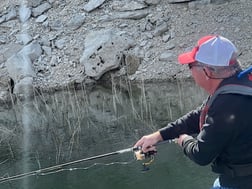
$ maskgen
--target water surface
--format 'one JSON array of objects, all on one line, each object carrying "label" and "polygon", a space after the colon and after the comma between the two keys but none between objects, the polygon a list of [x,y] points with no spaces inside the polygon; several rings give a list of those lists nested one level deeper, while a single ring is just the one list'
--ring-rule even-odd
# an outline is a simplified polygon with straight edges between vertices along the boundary
[{"label": "water surface", "polygon": [[[163,83],[141,84],[137,86],[131,86],[127,89],[113,86],[107,87],[99,86],[91,91],[82,90],[74,91],[65,91],[50,95],[42,94],[36,96],[33,100],[19,101],[9,106],[1,107],[0,118],[1,137],[0,158],[0,173],[2,177],[7,175],[11,176],[36,170],[101,154],[112,152],[131,147],[140,137],[164,126],[170,121],[174,120],[188,111],[200,105],[206,95],[191,82],[180,81],[175,83]],[[43,175],[37,175],[6,182],[0,184],[0,189],[77,189],[81,188],[104,189],[116,188],[125,189],[132,188],[159,189],[166,188],[177,189],[190,188],[197,189],[210,188],[215,177],[210,171],[209,166],[201,167],[195,164],[185,157],[177,144],[169,143],[158,146],[158,153],[147,171],[143,171],[142,162],[135,160],[133,153],[129,152],[99,159],[71,165],[57,171],[52,171]]]}]

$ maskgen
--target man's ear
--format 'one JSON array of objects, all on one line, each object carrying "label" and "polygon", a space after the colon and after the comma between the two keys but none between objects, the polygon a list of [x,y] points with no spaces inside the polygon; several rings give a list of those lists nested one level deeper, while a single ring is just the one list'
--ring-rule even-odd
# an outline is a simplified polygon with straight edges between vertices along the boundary
[{"label": "man's ear", "polygon": [[213,74],[212,75],[212,71],[207,67],[203,67],[203,70],[207,78],[205,79],[211,79]]}]

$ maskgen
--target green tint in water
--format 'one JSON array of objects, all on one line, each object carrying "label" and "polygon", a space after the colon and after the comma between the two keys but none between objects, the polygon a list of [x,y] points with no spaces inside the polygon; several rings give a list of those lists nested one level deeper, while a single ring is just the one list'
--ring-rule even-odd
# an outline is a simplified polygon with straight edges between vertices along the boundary
[{"label": "green tint in water", "polygon": [[[119,150],[130,147],[142,136],[164,126],[168,122],[173,120],[200,104],[206,95],[190,82],[178,83],[145,84],[125,91],[114,87],[111,89],[99,87],[92,91],[67,91],[48,96],[36,96],[34,100],[27,103],[18,102],[14,107],[2,109],[0,113],[1,135],[0,159],[0,175],[14,175],[39,169],[59,164]],[[142,162],[134,159],[133,153],[130,152],[68,166],[59,171],[53,171],[49,174],[28,177],[0,184],[0,189],[78,189],[82,188],[99,189],[107,189],[114,188],[127,189],[131,188],[158,189],[166,188],[177,189],[197,189],[210,188],[215,177],[210,172],[209,167],[200,167],[187,159],[177,145],[168,143],[158,146],[158,153],[150,167],[150,171],[142,171]],[[29,118],[29,135],[24,138],[25,128],[22,113],[25,108],[28,120]]]}]

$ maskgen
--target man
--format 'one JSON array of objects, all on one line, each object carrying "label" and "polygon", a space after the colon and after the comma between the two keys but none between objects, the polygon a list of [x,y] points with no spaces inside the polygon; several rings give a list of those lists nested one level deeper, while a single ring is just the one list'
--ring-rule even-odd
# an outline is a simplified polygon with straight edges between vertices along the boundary
[{"label": "man", "polygon": [[[170,123],[165,127],[151,134],[142,137],[134,146],[140,146],[143,152],[154,150],[157,143],[164,140],[168,140],[178,138],[178,144],[182,147],[185,154],[193,161],[200,165],[207,165],[211,163],[213,172],[219,173],[219,177],[215,182],[213,188],[238,189],[252,189],[252,91],[252,75],[241,70],[239,61],[237,59],[237,50],[233,43],[227,39],[221,36],[210,35],[202,38],[198,41],[197,46],[192,49],[192,51],[179,55],[178,60],[180,64],[187,64],[196,83],[209,93],[209,97],[203,105],[197,109],[188,113],[174,122]],[[191,136],[197,134],[196,138]]]}]

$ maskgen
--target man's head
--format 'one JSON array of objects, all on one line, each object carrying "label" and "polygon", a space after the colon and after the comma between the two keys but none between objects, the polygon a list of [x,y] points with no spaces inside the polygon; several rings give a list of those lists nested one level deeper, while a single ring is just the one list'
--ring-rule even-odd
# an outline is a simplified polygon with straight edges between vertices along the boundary
[{"label": "man's head", "polygon": [[201,38],[198,42],[196,46],[189,52],[184,53],[179,55],[178,60],[180,64],[187,64],[191,68],[192,74],[196,82],[197,83],[208,91],[212,93],[217,86],[221,81],[223,79],[231,76],[235,74],[240,68],[240,64],[237,58],[237,50],[235,46],[232,42],[225,38],[221,36],[215,35],[209,35]]},{"label": "man's head", "polygon": [[230,61],[233,55],[237,53],[237,50],[233,43],[227,39],[221,36],[209,35],[204,37],[203,37],[198,41],[197,46],[192,49],[192,51],[185,53],[179,55],[178,60],[181,64],[188,64],[196,62],[199,62],[205,64],[209,66],[228,66],[234,63]]}]

